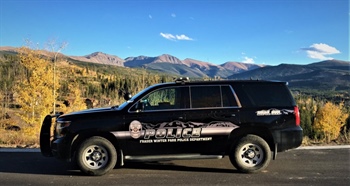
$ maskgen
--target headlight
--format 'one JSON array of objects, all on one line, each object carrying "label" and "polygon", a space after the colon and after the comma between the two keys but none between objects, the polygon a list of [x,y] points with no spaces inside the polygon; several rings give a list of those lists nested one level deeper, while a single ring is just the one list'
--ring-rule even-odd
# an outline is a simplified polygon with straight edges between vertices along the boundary
[{"label": "headlight", "polygon": [[57,138],[64,137],[66,135],[67,129],[70,126],[71,122],[72,121],[56,121],[56,136]]}]

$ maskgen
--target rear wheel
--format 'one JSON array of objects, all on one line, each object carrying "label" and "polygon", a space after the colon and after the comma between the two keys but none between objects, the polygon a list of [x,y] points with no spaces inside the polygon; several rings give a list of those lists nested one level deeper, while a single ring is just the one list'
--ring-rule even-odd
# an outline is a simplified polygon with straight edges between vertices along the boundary
[{"label": "rear wheel", "polygon": [[78,147],[77,152],[76,160],[79,167],[81,171],[89,175],[94,175],[98,176],[103,175],[115,167],[117,160],[117,153],[115,148],[111,142],[106,139],[102,137],[94,136],[86,140]]},{"label": "rear wheel", "polygon": [[239,171],[247,173],[252,173],[260,171],[266,168],[268,165],[271,159],[271,151],[266,141],[260,137],[255,135],[247,135],[239,140],[233,147],[229,156],[231,162]]}]

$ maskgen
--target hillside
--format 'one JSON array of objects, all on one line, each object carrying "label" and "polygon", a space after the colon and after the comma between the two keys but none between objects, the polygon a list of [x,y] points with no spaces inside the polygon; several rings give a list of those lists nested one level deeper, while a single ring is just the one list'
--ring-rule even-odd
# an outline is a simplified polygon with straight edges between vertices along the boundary
[{"label": "hillside", "polygon": [[75,60],[87,62],[94,63],[110,65],[120,66],[124,66],[124,59],[122,59],[117,56],[107,54],[100,52],[96,52],[89,55],[83,56],[67,56],[67,57],[72,59]]},{"label": "hillside", "polygon": [[267,65],[252,64],[248,63],[234,62],[227,62],[221,65],[220,66],[226,69],[231,70],[237,73],[243,72],[246,71],[253,70],[259,68],[264,67]]},{"label": "hillside", "polygon": [[230,79],[255,79],[274,80],[287,81],[292,88],[324,90],[333,91],[350,91],[350,63],[346,61],[332,60],[327,60],[306,65],[299,65],[283,64],[276,66],[269,66],[262,68],[256,69],[233,75],[228,77]]}]

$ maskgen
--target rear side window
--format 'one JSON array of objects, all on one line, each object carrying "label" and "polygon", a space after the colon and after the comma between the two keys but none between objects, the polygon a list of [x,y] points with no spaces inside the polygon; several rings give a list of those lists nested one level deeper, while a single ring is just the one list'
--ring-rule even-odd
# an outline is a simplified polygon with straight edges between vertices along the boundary
[{"label": "rear side window", "polygon": [[221,106],[221,102],[220,87],[218,86],[198,86],[196,87],[191,87],[191,98],[192,108],[196,108],[213,107],[219,107]]},{"label": "rear side window", "polygon": [[221,86],[217,85],[215,86],[191,86],[190,91],[191,89],[191,102],[192,108],[199,108],[218,107],[228,107],[237,106],[237,103],[233,94],[232,89],[228,86]]},{"label": "rear side window", "polygon": [[251,106],[262,107],[294,106],[295,104],[294,100],[291,95],[288,89],[285,84],[279,83],[247,83],[245,84],[239,84],[234,85],[234,89],[237,94],[238,98],[243,106],[247,107]]}]

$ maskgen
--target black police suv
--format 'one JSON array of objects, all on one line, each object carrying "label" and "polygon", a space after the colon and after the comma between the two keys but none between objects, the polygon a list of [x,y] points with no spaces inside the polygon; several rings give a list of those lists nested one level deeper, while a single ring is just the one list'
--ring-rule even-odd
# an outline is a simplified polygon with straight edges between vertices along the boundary
[{"label": "black police suv", "polygon": [[45,156],[76,162],[81,171],[89,175],[104,175],[117,165],[122,165],[128,161],[157,161],[178,159],[221,158],[227,155],[235,168],[242,172],[250,173],[261,171],[267,167],[271,159],[275,158],[278,152],[298,147],[302,141],[302,129],[300,125],[299,110],[285,82],[249,80],[190,81],[186,78],[180,78],[174,82],[157,84],[149,87],[135,95],[119,106],[85,110],[61,115],[56,118],[53,132],[50,130],[54,116],[46,116],[41,129],[40,140],[41,152]]}]

